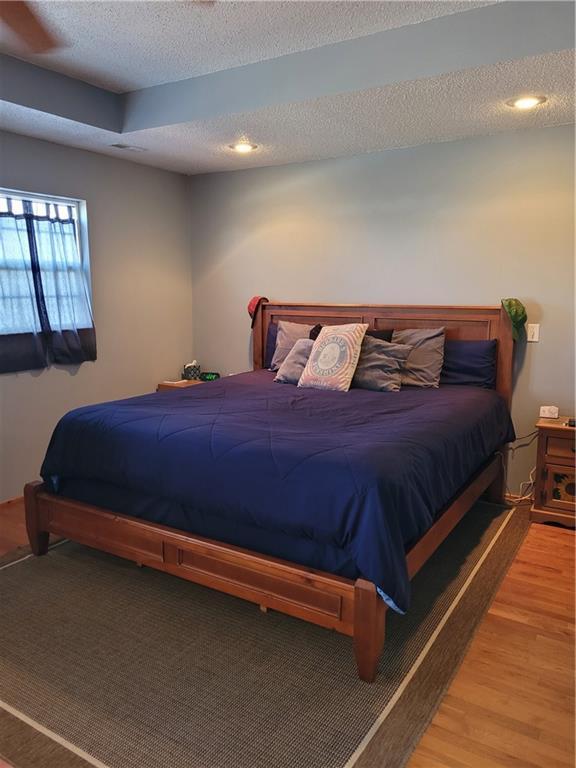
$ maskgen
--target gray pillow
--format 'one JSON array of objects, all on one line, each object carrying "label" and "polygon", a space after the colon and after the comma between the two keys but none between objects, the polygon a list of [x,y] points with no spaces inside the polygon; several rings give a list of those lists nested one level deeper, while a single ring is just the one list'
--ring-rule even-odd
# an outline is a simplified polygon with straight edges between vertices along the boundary
[{"label": "gray pillow", "polygon": [[293,384],[297,384],[305,367],[314,344],[314,340],[308,339],[298,339],[282,363],[274,380],[276,382]]},{"label": "gray pillow", "polygon": [[270,370],[277,371],[298,339],[308,339],[313,326],[285,321],[279,321],[275,351],[271,361]]},{"label": "gray pillow", "polygon": [[377,391],[399,391],[401,386],[401,371],[413,347],[407,345],[390,343],[370,336],[365,336],[362,343],[359,361],[352,382],[352,386]]},{"label": "gray pillow", "polygon": [[401,384],[422,387],[438,387],[444,356],[444,327],[432,329],[425,328],[396,330],[392,334],[392,343],[405,344],[412,346],[412,350],[408,356],[401,374]]}]

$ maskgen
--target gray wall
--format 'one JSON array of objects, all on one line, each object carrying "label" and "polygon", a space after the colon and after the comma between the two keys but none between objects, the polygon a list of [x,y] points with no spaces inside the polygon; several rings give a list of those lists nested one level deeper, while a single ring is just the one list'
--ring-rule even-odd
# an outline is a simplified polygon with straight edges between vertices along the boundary
[{"label": "gray wall", "polygon": [[[558,404],[565,413],[574,413],[574,266],[573,262],[574,168],[573,127],[559,127],[390,151],[351,158],[190,178],[190,208],[193,230],[194,351],[204,367],[232,373],[250,368],[249,324],[245,306],[251,295],[262,294],[274,299],[335,302],[493,304],[508,296],[518,297],[528,306],[529,321],[542,323],[539,344],[517,345],[517,380],[512,411],[519,436],[532,430],[540,404]],[[512,463],[508,484],[515,492],[534,464],[535,446],[518,451]]]},{"label": "gray wall", "polygon": [[53,368],[42,371],[0,375],[0,500],[21,494],[23,482],[36,478],[53,426],[67,410],[84,404],[151,392],[159,380],[177,377],[182,363],[190,359],[192,351],[192,320],[189,228],[185,177],[75,149],[5,133],[0,135],[0,185],[20,190],[81,198],[87,200],[94,313],[98,345],[98,361],[75,368]]},{"label": "gray wall", "polygon": [[[0,134],[0,184],[17,189],[86,199],[88,207],[94,308],[99,350],[99,360],[74,368],[54,368],[40,372],[0,375],[0,501],[20,493],[23,482],[36,477],[52,429],[63,412],[83,404],[151,391],[159,380],[177,376],[182,363],[192,357],[192,327],[194,331],[194,354],[206,368],[235,373],[250,367],[250,331],[245,306],[252,294],[292,300],[340,302],[493,304],[505,296],[519,296],[528,307],[531,322],[541,322],[541,343],[516,348],[518,373],[513,412],[519,435],[531,431],[540,404],[557,404],[566,412],[574,412],[573,128],[567,127],[509,134],[314,163],[198,177],[190,179],[99,155],[9,134]],[[533,448],[519,451],[511,466],[510,486],[514,490],[527,477],[535,456]],[[192,228],[192,266],[190,262],[190,224]]]}]

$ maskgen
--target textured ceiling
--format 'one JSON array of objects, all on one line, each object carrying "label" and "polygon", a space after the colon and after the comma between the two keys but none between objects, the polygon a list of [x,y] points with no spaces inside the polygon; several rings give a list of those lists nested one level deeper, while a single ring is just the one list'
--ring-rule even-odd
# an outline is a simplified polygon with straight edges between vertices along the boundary
[{"label": "textured ceiling", "polygon": [[[64,72],[68,77],[5,55],[0,61],[7,76],[0,78],[0,128],[145,164],[190,174],[308,161],[534,127],[574,123],[574,4],[566,2],[298,2],[139,2],[53,1],[36,3],[45,17],[65,33],[74,45],[34,60]],[[547,95],[547,102],[533,111],[523,112],[506,107],[505,100],[527,93]],[[251,155],[236,155],[227,146],[243,136],[260,147]],[[112,148],[117,142],[146,149],[136,154]],[[99,87],[80,82],[72,76],[86,78]],[[143,88],[123,95],[108,92]]]},{"label": "textured ceiling", "polygon": [[43,0],[32,4],[50,27],[64,38],[66,46],[52,53],[34,56],[26,53],[9,31],[0,25],[0,50],[36,64],[117,92],[128,91],[214,72],[436,18],[492,3],[488,1],[480,2],[419,1],[413,2],[348,1],[302,2],[219,0],[212,2],[142,2],[138,0],[110,2]]},{"label": "textured ceiling", "polygon": [[[124,134],[119,138],[117,134],[90,128],[22,107],[6,105],[2,110],[1,123],[5,129],[74,146],[86,148],[185,173],[199,173],[306,161],[519,129],[567,124],[574,122],[574,51],[563,51],[384,87],[291,104],[285,104],[245,114]],[[535,110],[521,113],[504,105],[506,100],[524,92],[527,82],[531,91],[548,94],[548,102]],[[239,156],[227,150],[230,140],[244,134],[258,142],[261,149],[252,155]],[[145,153],[120,153],[108,146],[118,140],[147,148]]]}]

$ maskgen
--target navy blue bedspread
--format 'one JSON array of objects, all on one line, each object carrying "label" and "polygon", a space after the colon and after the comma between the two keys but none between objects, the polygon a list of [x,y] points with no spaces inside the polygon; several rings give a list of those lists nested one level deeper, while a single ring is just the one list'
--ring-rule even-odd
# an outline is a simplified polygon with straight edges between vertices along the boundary
[{"label": "navy blue bedspread", "polygon": [[493,391],[474,387],[454,386],[431,389],[406,388],[399,392],[374,392],[355,388],[347,393],[321,391],[274,383],[270,371],[256,371],[193,387],[75,409],[62,418],[55,430],[40,474],[53,491],[76,499],[353,578],[361,575],[375,583],[400,611],[408,609],[409,585],[404,552],[427,531],[438,513],[497,448],[515,438],[506,403]]}]

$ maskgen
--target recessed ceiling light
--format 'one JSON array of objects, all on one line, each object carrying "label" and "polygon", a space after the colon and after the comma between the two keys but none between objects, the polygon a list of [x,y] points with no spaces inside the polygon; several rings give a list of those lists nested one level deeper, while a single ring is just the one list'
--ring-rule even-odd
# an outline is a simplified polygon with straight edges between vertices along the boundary
[{"label": "recessed ceiling light", "polygon": [[240,154],[246,154],[255,151],[259,146],[244,140],[242,140],[230,145],[229,144],[229,148]]},{"label": "recessed ceiling light", "polygon": [[524,96],[507,101],[506,104],[511,107],[521,110],[528,110],[533,108],[546,102],[547,100],[545,96]]}]

